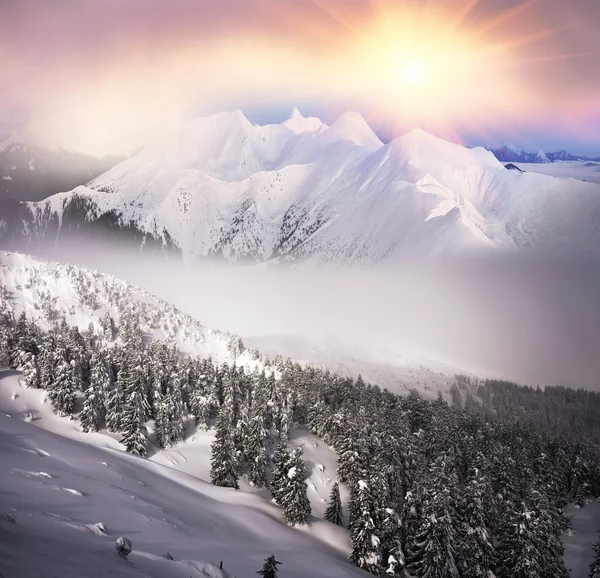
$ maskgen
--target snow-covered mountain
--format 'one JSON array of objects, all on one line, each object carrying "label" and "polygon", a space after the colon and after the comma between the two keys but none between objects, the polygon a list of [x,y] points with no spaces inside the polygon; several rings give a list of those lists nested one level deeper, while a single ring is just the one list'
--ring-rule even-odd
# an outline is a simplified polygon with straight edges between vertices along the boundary
[{"label": "snow-covered mountain", "polygon": [[561,161],[594,161],[599,159],[585,156],[579,156],[573,155],[565,150],[545,153],[541,150],[535,153],[531,152],[526,152],[515,145],[507,142],[498,148],[488,148],[500,162],[508,162],[533,163],[540,164],[551,163]]},{"label": "snow-covered mountain", "polygon": [[509,171],[488,151],[482,148],[468,149],[415,130],[384,145],[358,113],[345,113],[330,127],[313,118],[304,118],[295,109],[289,119],[279,125],[253,126],[239,110],[193,120],[163,141],[122,162],[88,184],[37,203],[24,204],[4,210],[0,223],[1,239],[4,247],[22,239],[59,241],[70,234],[105,228],[123,231],[140,246],[157,245],[175,250],[191,261],[211,256],[258,262],[309,259],[321,262],[371,263],[403,256],[451,254],[487,249],[514,250],[538,247],[576,249],[600,247],[600,188],[593,184]]},{"label": "snow-covered mountain", "polygon": [[515,145],[507,142],[502,145],[502,147],[494,149],[492,148],[489,149],[500,162],[545,163],[549,163],[553,161],[541,150],[535,153],[526,152]]},{"label": "snow-covered mountain", "polygon": [[38,201],[57,193],[86,183],[109,169],[124,159],[121,157],[105,157],[101,158],[64,150],[54,147],[30,143],[10,137],[0,144],[0,200]]}]

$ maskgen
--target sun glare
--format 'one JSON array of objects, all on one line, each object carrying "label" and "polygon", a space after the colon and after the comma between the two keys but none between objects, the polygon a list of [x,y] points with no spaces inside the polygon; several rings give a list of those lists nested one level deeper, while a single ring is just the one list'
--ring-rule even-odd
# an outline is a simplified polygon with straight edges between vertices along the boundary
[{"label": "sun glare", "polygon": [[408,87],[416,87],[424,84],[426,76],[424,67],[418,62],[409,62],[400,66],[399,71],[399,76],[401,83]]},{"label": "sun glare", "polygon": [[534,99],[513,64],[517,58],[517,48],[528,40],[520,39],[516,30],[513,36],[495,33],[497,28],[513,21],[517,14],[509,10],[486,20],[471,21],[471,13],[478,2],[466,0],[460,5],[461,0],[433,6],[427,3],[402,3],[380,0],[359,16],[349,16],[340,3],[328,12],[350,32],[338,55],[336,67],[344,73],[347,92],[371,108],[377,107],[382,117],[403,119],[408,124],[421,124],[432,130],[456,126],[468,119],[474,123],[477,115],[494,116],[507,109],[507,103],[513,102],[525,105]]}]

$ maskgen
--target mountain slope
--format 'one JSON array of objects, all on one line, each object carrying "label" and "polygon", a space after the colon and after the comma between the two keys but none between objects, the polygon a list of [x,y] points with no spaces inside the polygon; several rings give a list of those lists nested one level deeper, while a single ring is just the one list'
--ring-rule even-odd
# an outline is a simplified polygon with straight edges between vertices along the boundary
[{"label": "mountain slope", "polygon": [[[274,553],[283,564],[281,574],[289,577],[356,578],[367,575],[346,561],[348,546],[347,531],[313,517],[305,531],[290,528],[281,520],[277,506],[259,495],[218,487],[166,465],[132,456],[117,449],[118,444],[105,434],[68,434],[75,427],[66,419],[61,418],[61,435],[44,429],[45,413],[32,423],[23,422],[25,413],[17,409],[21,404],[21,395],[43,393],[21,388],[12,372],[0,371],[0,450],[5,467],[0,468],[0,480],[3,490],[0,500],[0,554],[5,578],[48,576],[74,577],[89,576],[196,578],[209,576],[215,578],[248,578],[255,576],[264,559]],[[119,535],[131,538],[133,553],[125,561],[115,553],[114,542]],[[218,570],[223,560],[223,571]]]},{"label": "mountain slope", "polygon": [[140,313],[147,335],[175,345],[183,352],[204,356],[210,356],[219,361],[232,361],[237,358],[243,363],[250,360],[250,352],[244,352],[244,346],[238,337],[202,326],[197,320],[141,289],[132,286],[111,276],[82,268],[38,260],[22,255],[0,252],[0,298],[16,318],[25,310],[29,318],[45,329],[64,317],[69,325],[85,330],[91,324],[99,330],[102,317],[107,313],[118,318],[125,312],[133,308]]},{"label": "mountain slope", "polygon": [[138,246],[172,249],[191,261],[210,256],[258,262],[307,259],[340,263],[371,263],[403,256],[450,254],[493,249],[514,250],[539,247],[581,250],[600,246],[600,188],[592,184],[508,171],[485,149],[468,149],[415,130],[384,146],[358,113],[346,113],[329,128],[316,119],[305,119],[296,111],[281,125],[254,126],[238,111],[196,119],[162,142],[121,163],[83,187],[53,196],[45,202],[11,207],[0,220],[0,239],[5,246],[21,241],[56,241],[89,231],[107,229],[128,237]]}]

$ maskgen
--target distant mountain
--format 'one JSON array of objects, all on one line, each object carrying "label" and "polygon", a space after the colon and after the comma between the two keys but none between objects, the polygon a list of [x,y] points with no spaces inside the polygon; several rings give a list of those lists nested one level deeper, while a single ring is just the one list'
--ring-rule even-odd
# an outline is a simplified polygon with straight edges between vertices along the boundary
[{"label": "distant mountain", "polygon": [[120,163],[91,182],[38,203],[17,203],[0,207],[0,243],[9,248],[23,242],[58,242],[73,235],[109,233],[129,240],[138,248],[169,249],[192,261],[212,256],[232,261],[271,262],[309,260],[324,263],[372,263],[403,257],[439,255],[485,250],[517,250],[537,247],[564,249],[600,249],[600,187],[594,184],[508,170],[484,148],[467,149],[416,129],[384,145],[358,113],[345,113],[330,127],[295,110],[287,121],[277,125],[253,126],[240,111],[227,112],[193,120],[161,142]]},{"label": "distant mountain", "polygon": [[18,142],[10,139],[0,144],[0,200],[39,201],[58,192],[70,190],[79,185],[85,184],[123,160],[123,157],[106,157],[100,158],[55,148]]},{"label": "distant mountain", "polygon": [[599,161],[600,157],[594,158],[583,156],[575,156],[564,150],[547,153],[541,150],[536,153],[526,152],[511,143],[505,143],[501,148],[488,148],[487,150],[491,151],[498,160],[505,163],[513,163],[517,162],[524,163],[550,163],[560,161]]},{"label": "distant mountain", "polygon": [[522,163],[548,163],[553,161],[542,151],[535,153],[528,153],[517,147],[511,143],[505,143],[502,147],[495,149],[489,149],[500,162],[507,163],[521,162]]}]

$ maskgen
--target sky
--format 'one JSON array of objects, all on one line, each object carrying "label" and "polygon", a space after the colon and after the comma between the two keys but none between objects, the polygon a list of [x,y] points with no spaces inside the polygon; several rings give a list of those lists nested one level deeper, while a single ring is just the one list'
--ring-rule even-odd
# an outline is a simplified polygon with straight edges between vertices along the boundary
[{"label": "sky", "polygon": [[600,155],[600,2],[593,0],[254,0],[1,0],[0,7],[0,132],[13,132],[93,154],[121,153],[156,138],[183,118],[240,107],[253,122],[280,122],[295,104],[305,115],[312,114],[329,123],[346,110],[358,110],[382,137],[391,138],[416,127],[465,144],[499,144],[507,140],[529,150],[569,148],[573,153]]}]

